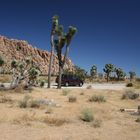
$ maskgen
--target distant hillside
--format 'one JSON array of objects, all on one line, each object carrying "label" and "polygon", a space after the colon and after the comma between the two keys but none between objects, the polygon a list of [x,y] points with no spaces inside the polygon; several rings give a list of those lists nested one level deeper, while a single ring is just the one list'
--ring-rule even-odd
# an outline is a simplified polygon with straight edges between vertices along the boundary
[{"label": "distant hillside", "polygon": [[[4,67],[4,70],[8,72],[10,71],[10,64],[12,59],[21,60],[25,58],[25,57],[32,56],[34,63],[39,66],[40,69],[42,74],[47,74],[48,72],[49,61],[50,57],[50,53],[47,51],[36,48],[34,48],[26,41],[13,39],[9,39],[3,36],[0,36],[0,57],[1,55],[4,59],[6,63]],[[57,74],[58,70],[58,60],[56,55],[54,58],[53,69],[52,67],[53,74]],[[73,64],[70,59],[67,59],[66,63],[65,68],[72,70],[73,68]]]}]

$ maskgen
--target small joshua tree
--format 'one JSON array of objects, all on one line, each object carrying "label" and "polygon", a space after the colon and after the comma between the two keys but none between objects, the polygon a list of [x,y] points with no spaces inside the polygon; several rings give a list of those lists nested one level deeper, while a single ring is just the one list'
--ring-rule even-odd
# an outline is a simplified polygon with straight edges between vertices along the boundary
[{"label": "small joshua tree", "polygon": [[129,71],[130,78],[130,82],[131,81],[135,78],[136,74],[134,71]]},{"label": "small joshua tree", "polygon": [[[59,63],[59,73],[58,88],[61,88],[61,78],[63,69],[66,61],[67,55],[69,51],[69,46],[71,42],[72,38],[76,32],[78,30],[75,27],[71,26],[70,25],[67,33],[64,33],[63,26],[58,24],[58,16],[54,16],[52,22],[51,40],[51,48],[52,46],[51,54],[49,70],[48,79],[48,88],[50,87],[50,83],[51,71],[52,60],[53,60],[54,49],[56,50]],[[64,47],[65,45],[66,46],[66,50],[65,51],[63,59],[62,57],[62,50]]]},{"label": "small joshua tree", "polygon": [[112,71],[113,73],[114,69],[114,65],[112,64],[106,64],[104,69],[102,70],[106,73],[107,79],[107,83],[109,81],[109,77]]},{"label": "small joshua tree", "polygon": [[35,67],[30,58],[26,58],[26,59],[21,60],[23,61],[17,62],[14,58],[14,61],[13,59],[11,63],[12,73],[12,77],[11,88],[14,88],[18,86],[21,82],[23,80],[25,85],[31,84],[29,85],[35,85],[35,83],[36,79],[39,74],[39,70]]},{"label": "small joshua tree", "polygon": [[97,77],[97,69],[96,65],[94,65],[91,67],[90,74],[93,78],[95,78]]},{"label": "small joshua tree", "polygon": [[118,82],[121,78],[125,79],[124,78],[126,75],[124,71],[120,68],[115,68],[115,71],[117,76]]},{"label": "small joshua tree", "polygon": [[39,75],[39,71],[34,67],[31,67],[31,69],[29,71],[29,84],[33,85],[37,84],[35,83],[38,75]]}]

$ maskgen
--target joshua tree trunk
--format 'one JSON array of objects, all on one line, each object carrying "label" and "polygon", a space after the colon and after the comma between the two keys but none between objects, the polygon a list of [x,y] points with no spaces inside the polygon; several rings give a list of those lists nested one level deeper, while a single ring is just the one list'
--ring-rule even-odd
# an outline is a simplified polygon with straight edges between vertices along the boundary
[{"label": "joshua tree trunk", "polygon": [[48,88],[50,88],[51,84],[51,73],[53,60],[54,54],[54,45],[53,41],[54,37],[55,36],[51,35],[51,53],[49,66],[48,75]]},{"label": "joshua tree trunk", "polygon": [[56,88],[61,89],[61,79],[64,66],[66,61],[67,55],[69,51],[69,48],[67,44],[65,53],[64,58],[62,64],[59,64],[59,73],[58,86],[58,87]]},{"label": "joshua tree trunk", "polygon": [[66,49],[64,57],[63,64],[62,68],[64,68],[65,63],[66,61],[67,55],[69,51],[69,46],[67,44]]},{"label": "joshua tree trunk", "polygon": [[59,74],[58,83],[58,87],[56,88],[61,89],[61,81],[62,73],[63,69],[62,66],[59,66]]},{"label": "joshua tree trunk", "polygon": [[109,80],[109,74],[107,74],[107,83]]}]

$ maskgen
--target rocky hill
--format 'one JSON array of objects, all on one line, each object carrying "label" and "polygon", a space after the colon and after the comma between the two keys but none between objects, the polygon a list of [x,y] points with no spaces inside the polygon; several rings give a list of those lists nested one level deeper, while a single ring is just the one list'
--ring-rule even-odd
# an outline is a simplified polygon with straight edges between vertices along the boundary
[{"label": "rocky hill", "polygon": [[[25,58],[25,57],[32,56],[32,58],[35,64],[39,66],[40,69],[42,74],[47,74],[48,72],[49,61],[50,57],[50,53],[47,51],[32,47],[27,41],[13,39],[9,39],[3,36],[0,36],[0,56],[2,56],[6,62],[4,66],[4,70],[8,72],[10,71],[10,64],[12,59],[21,60]],[[58,60],[56,55],[54,58],[54,61],[52,69],[53,74],[57,74],[58,70]],[[68,69],[72,70],[73,68],[73,64],[70,59],[67,59],[65,66],[66,69]]]}]

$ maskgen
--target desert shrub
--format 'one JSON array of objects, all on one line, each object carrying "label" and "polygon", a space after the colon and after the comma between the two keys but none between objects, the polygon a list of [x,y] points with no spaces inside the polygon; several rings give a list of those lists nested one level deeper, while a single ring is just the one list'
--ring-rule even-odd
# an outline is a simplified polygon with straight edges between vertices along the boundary
[{"label": "desert shrub", "polygon": [[125,85],[127,86],[125,87],[133,87],[133,83],[129,83]]},{"label": "desert shrub", "polygon": [[50,117],[46,117],[42,119],[42,122],[48,124],[52,126],[60,126],[64,124],[69,122],[67,119],[63,118],[56,118]]},{"label": "desert shrub", "polygon": [[35,108],[39,108],[41,105],[39,100],[33,100],[33,99],[28,102],[28,107]]},{"label": "desert shrub", "polygon": [[43,81],[42,79],[40,82],[40,87],[44,87],[45,83],[44,79]]},{"label": "desert shrub", "polygon": [[0,85],[0,88],[4,88],[5,86],[2,82]]},{"label": "desert shrub", "polygon": [[45,114],[51,114],[53,112],[52,107],[47,107],[47,110],[46,108]]},{"label": "desert shrub", "polygon": [[32,97],[27,95],[26,96],[25,95],[23,99],[19,101],[19,107],[22,108],[27,108],[28,106],[28,102]]},{"label": "desert shrub", "polygon": [[10,97],[4,96],[3,95],[0,99],[0,103],[12,103],[13,101]]},{"label": "desert shrub", "polygon": [[136,122],[140,123],[140,118],[139,116],[136,120]]},{"label": "desert shrub", "polygon": [[106,102],[106,100],[104,96],[100,95],[94,95],[90,97],[89,100],[91,102]]},{"label": "desert shrub", "polygon": [[81,92],[80,95],[84,95],[84,92]]},{"label": "desert shrub", "polygon": [[80,115],[80,119],[86,122],[90,122],[94,120],[94,117],[92,111],[90,109],[86,108],[87,109],[82,110]]},{"label": "desert shrub", "polygon": [[63,97],[64,96],[67,96],[70,92],[70,90],[68,90],[64,89],[62,92]]},{"label": "desert shrub", "polygon": [[88,87],[87,85],[87,89],[92,89],[92,86],[90,84]]},{"label": "desert shrub", "polygon": [[69,102],[76,102],[77,100],[76,96],[70,95],[68,98]]},{"label": "desert shrub", "polygon": [[33,121],[37,121],[37,118],[35,116],[35,112],[34,112],[31,114],[26,113],[13,119],[12,121],[14,124],[18,124],[23,125],[31,126],[31,122]]},{"label": "desert shrub", "polygon": [[133,100],[138,98],[139,96],[139,94],[132,91],[125,91],[127,92],[123,94],[121,99],[132,99]]}]

